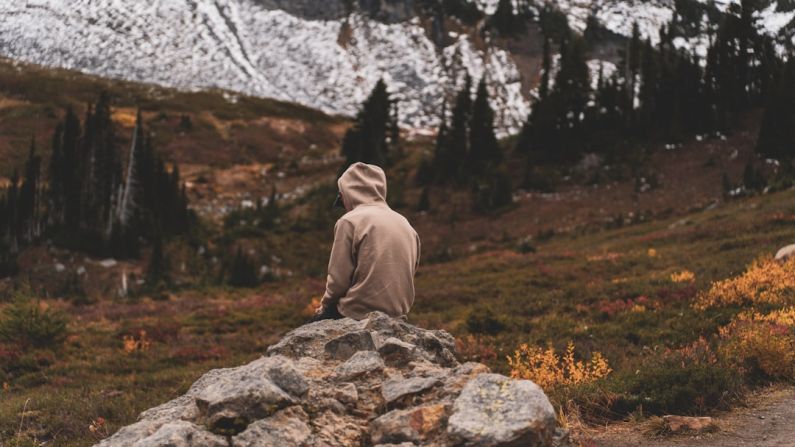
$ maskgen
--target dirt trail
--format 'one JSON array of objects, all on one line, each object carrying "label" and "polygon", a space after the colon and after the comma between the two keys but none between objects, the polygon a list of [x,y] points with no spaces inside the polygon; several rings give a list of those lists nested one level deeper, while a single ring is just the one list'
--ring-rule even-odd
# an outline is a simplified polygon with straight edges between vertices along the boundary
[{"label": "dirt trail", "polygon": [[714,418],[720,429],[717,433],[694,436],[675,436],[667,438],[650,438],[644,434],[646,426],[630,423],[613,425],[603,430],[587,431],[584,437],[592,439],[594,443],[585,442],[584,445],[593,445],[601,447],[628,447],[633,446],[656,447],[701,447],[710,446],[733,447],[795,447],[795,388],[772,388],[751,396],[747,402],[748,406]]}]

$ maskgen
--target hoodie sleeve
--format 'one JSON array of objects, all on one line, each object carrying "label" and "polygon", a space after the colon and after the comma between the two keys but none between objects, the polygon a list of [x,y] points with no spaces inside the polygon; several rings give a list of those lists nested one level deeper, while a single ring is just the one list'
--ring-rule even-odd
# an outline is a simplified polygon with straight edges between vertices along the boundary
[{"label": "hoodie sleeve", "polygon": [[339,219],[335,226],[335,236],[328,267],[328,273],[326,285],[326,290],[322,300],[324,306],[335,303],[346,294],[351,285],[356,264],[353,252],[353,245],[354,229],[352,223],[343,219]]},{"label": "hoodie sleeve", "polygon": [[416,274],[420,264],[421,252],[421,241],[418,234],[415,231],[415,235],[417,250],[417,258],[414,266],[414,270],[413,272],[415,276]]}]

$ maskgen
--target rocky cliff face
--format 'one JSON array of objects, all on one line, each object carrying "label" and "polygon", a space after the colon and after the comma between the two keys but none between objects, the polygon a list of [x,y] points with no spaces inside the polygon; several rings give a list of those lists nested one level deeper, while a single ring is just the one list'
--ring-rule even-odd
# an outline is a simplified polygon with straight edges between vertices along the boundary
[{"label": "rocky cliff face", "polygon": [[400,124],[417,129],[427,129],[437,125],[443,97],[452,93],[463,80],[463,67],[477,80],[487,73],[498,128],[504,133],[518,130],[529,112],[529,103],[522,89],[522,77],[507,51],[500,48],[476,45],[475,31],[452,33],[446,46],[440,47],[431,39],[414,0],[78,0],[39,0],[28,2],[0,2],[0,56],[50,66],[74,69],[87,73],[190,90],[216,88],[298,103],[334,114],[354,115],[379,79],[384,79],[399,105]]},{"label": "rocky cliff face", "polygon": [[379,313],[374,313],[361,322],[348,319],[313,323],[290,332],[262,358],[243,366],[210,371],[193,384],[186,394],[141,414],[138,422],[123,429],[97,445],[101,447],[232,446],[356,446],[360,445],[497,446],[558,446],[567,444],[566,434],[555,428],[555,412],[541,389],[530,381],[515,380],[490,372],[486,366],[476,363],[461,364],[455,359],[453,338],[447,332],[424,330]]}]

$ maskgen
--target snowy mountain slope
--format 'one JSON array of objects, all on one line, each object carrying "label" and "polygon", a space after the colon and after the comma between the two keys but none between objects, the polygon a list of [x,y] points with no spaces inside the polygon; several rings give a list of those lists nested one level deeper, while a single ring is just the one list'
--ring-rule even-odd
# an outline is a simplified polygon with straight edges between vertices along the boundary
[{"label": "snowy mountain slope", "polygon": [[[669,23],[674,16],[676,9],[674,0],[556,0],[552,1],[530,0],[530,4],[536,10],[546,4],[565,13],[572,29],[581,33],[585,30],[588,16],[593,14],[606,29],[623,36],[631,36],[633,22],[637,22],[642,36],[650,38],[654,44],[658,41],[660,28]],[[774,37],[786,26],[792,24],[795,19],[795,8],[786,6],[787,3],[774,0],[767,0],[767,6],[756,15],[759,30]],[[706,7],[712,7],[723,13],[728,13],[731,5],[739,5],[740,0],[690,0],[696,4],[700,4]],[[481,10],[488,14],[495,12],[499,0],[470,0],[479,6]],[[693,39],[693,46],[701,43],[701,39]],[[793,44],[792,36],[786,36]],[[710,21],[705,16],[701,21]],[[717,25],[706,23],[705,25]]]},{"label": "snowy mountain slope", "polygon": [[435,126],[445,91],[460,74],[454,67],[467,67],[476,81],[487,71],[498,114],[498,126],[504,133],[517,130],[527,115],[528,103],[521,91],[520,76],[508,54],[499,49],[477,50],[465,36],[441,51],[429,40],[418,18],[396,23],[384,23],[353,12],[337,20],[313,20],[273,8],[281,3],[277,0],[78,0],[67,2],[59,0],[0,2],[0,55],[44,65],[70,68],[99,75],[160,84],[184,89],[219,88],[299,103],[333,113],[354,114],[377,80],[383,77],[400,102],[400,118],[404,125],[420,129]]},{"label": "snowy mountain slope", "polygon": [[[518,131],[529,110],[530,91],[523,90],[521,79],[537,78],[537,73],[520,73],[510,54],[499,48],[474,42],[468,34],[455,34],[446,47],[439,47],[427,36],[428,17],[416,17],[418,1],[414,0],[73,0],[24,0],[0,2],[0,55],[42,65],[70,68],[98,75],[159,84],[185,89],[218,88],[294,102],[334,113],[353,115],[378,79],[383,77],[399,103],[401,124],[420,130],[436,126],[443,97],[450,97],[452,85],[460,84],[463,67],[477,80],[486,74],[501,134]],[[636,20],[642,35],[657,42],[659,29],[674,17],[674,0],[558,0],[547,3],[565,13],[574,29],[583,33],[588,16],[593,14],[605,28],[628,37]],[[771,1],[758,15],[758,24],[763,31],[775,36],[795,29],[795,12],[779,1]],[[704,55],[708,40],[703,36],[675,39],[675,45]],[[493,13],[499,0],[471,0],[487,13]],[[714,0],[714,8],[725,13],[736,0]],[[544,4],[543,0],[527,0],[536,11]],[[705,13],[701,24],[714,26]],[[691,0],[707,6],[709,0]]]}]

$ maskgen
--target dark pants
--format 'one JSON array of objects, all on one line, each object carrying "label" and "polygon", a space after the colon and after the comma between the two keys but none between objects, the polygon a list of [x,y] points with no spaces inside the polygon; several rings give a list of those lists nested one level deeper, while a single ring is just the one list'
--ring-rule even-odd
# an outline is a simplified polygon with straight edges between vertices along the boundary
[{"label": "dark pants", "polygon": [[345,318],[339,311],[336,304],[328,306],[324,306],[321,312],[315,316],[314,316],[312,320],[313,322],[318,321],[331,319],[333,320]]}]

